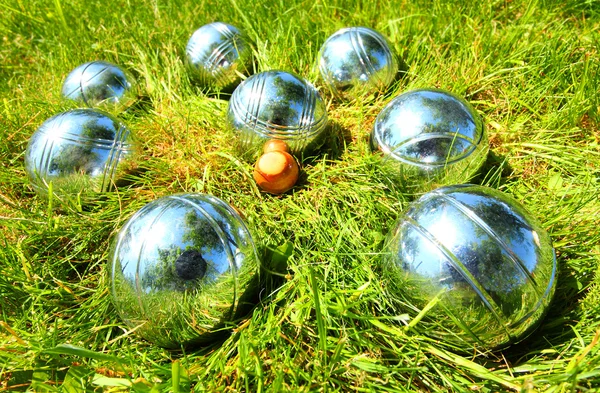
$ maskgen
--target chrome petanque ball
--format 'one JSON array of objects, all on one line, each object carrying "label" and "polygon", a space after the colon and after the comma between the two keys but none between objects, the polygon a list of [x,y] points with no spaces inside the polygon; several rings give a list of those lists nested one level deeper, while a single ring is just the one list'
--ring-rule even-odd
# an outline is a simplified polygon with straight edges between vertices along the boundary
[{"label": "chrome petanque ball", "polygon": [[550,237],[538,221],[511,197],[491,188],[473,185],[456,185],[437,189],[426,194],[409,206],[396,223],[388,236],[384,252],[384,273],[389,281],[389,290],[404,312],[408,312],[413,318],[428,307],[423,318],[414,327],[422,332],[465,351],[475,348],[486,350],[502,348],[525,338],[535,329],[544,315],[554,294],[557,270],[556,260]]},{"label": "chrome petanque ball", "polygon": [[322,145],[328,123],[326,107],[315,87],[304,79],[292,73],[281,71],[268,71],[251,76],[239,85],[233,93],[228,105],[227,118],[228,127],[233,130],[236,138],[236,145],[240,153],[249,159],[255,159],[262,155],[264,143],[269,140],[280,140],[286,142],[292,154],[299,155],[313,151]]},{"label": "chrome petanque ball", "polygon": [[136,212],[125,224],[114,239],[109,253],[110,287],[113,301],[124,322],[144,339],[166,348],[180,348],[184,346],[205,344],[219,334],[231,328],[238,317],[252,305],[256,290],[256,280],[258,276],[258,261],[256,249],[251,235],[243,220],[233,208],[218,198],[203,194],[177,194],[158,199],[149,203]]},{"label": "chrome petanque ball", "polygon": [[25,154],[25,168],[34,189],[41,195],[46,195],[51,182],[53,191],[58,194],[79,194],[96,193],[109,191],[121,177],[135,167],[136,144],[132,135],[125,125],[108,113],[93,109],[75,109],[58,114],[45,121],[30,138]]},{"label": "chrome petanque ball", "polygon": [[252,67],[252,49],[248,39],[239,29],[231,25],[220,22],[214,22],[201,27],[193,33],[186,46],[186,53],[187,65],[192,76],[204,87],[223,90],[231,90],[239,84],[243,76],[251,75]]},{"label": "chrome petanque ball", "polygon": [[382,92],[390,86],[395,79],[399,70],[399,63],[397,57],[386,38],[376,31],[365,27],[352,27],[341,29],[329,37],[320,49],[319,58],[319,69],[325,84],[334,95],[342,99],[353,99],[366,96],[378,92]]},{"label": "chrome petanque ball", "polygon": [[371,135],[371,147],[383,154],[382,163],[391,178],[397,182],[408,192],[422,193],[443,185],[467,183],[476,175],[486,160],[489,149],[489,145],[486,132],[480,117],[468,102],[452,93],[438,89],[420,89],[403,93],[392,100],[377,116]]},{"label": "chrome petanque ball", "polygon": [[69,73],[64,82],[62,88],[62,96],[66,99],[82,103],[91,108],[98,108],[111,111],[119,111],[129,106],[135,101],[137,97],[135,80],[130,73],[118,66],[104,61],[95,61],[82,64]]}]

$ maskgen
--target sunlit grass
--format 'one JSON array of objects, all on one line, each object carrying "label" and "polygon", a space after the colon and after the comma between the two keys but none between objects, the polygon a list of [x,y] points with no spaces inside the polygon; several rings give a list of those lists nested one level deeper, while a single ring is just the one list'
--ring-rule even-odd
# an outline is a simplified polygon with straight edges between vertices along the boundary
[{"label": "sunlit grass", "polygon": [[[596,2],[489,1],[467,5],[457,2],[258,1],[254,2],[112,0],[84,2],[19,0],[0,4],[0,291],[0,390],[63,391],[82,390],[165,391],[484,391],[592,391],[600,388],[600,269],[600,133],[599,129],[600,13]],[[503,351],[476,356],[455,355],[450,347],[406,328],[407,315],[391,315],[379,263],[382,242],[397,216],[412,201],[376,165],[367,140],[375,117],[392,98],[405,90],[438,86],[465,97],[483,117],[491,142],[490,156],[477,182],[502,190],[523,203],[549,230],[558,254],[559,273],[555,299],[540,328],[530,338]],[[121,322],[110,300],[106,261],[109,240],[135,211],[158,197],[179,192],[200,192],[214,195],[241,209],[263,255],[289,243],[293,250],[275,290],[260,295],[262,300],[229,337],[206,348],[168,352],[138,337]],[[256,45],[258,71],[280,69],[295,72],[321,87],[315,62],[320,45],[339,27],[366,25],[386,35],[407,64],[407,73],[387,93],[367,101],[340,103],[325,95],[334,134],[324,152],[304,164],[300,182],[292,192],[276,197],[259,192],[251,177],[252,165],[237,159],[224,124],[227,101],[203,93],[188,77],[183,59],[186,40],[199,26],[219,19],[244,29]],[[143,92],[140,104],[120,116],[143,144],[139,171],[128,179],[130,184],[85,206],[63,206],[34,195],[22,165],[29,135],[46,119],[72,106],[58,96],[64,77],[78,64],[99,59],[114,62],[133,72]]]}]

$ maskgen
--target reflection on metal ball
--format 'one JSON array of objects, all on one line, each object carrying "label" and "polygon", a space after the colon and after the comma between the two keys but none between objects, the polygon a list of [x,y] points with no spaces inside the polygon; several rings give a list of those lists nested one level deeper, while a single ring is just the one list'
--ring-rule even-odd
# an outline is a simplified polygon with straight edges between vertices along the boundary
[{"label": "reflection on metal ball", "polygon": [[56,115],[44,122],[31,137],[25,155],[25,168],[33,187],[39,194],[44,195],[48,192],[49,183],[52,183],[52,190],[58,194],[92,193],[109,191],[123,174],[130,171],[134,166],[136,146],[132,135],[125,125],[109,114],[95,109],[76,109]]},{"label": "reflection on metal ball", "polygon": [[441,185],[458,184],[468,182],[479,170],[487,158],[489,147],[486,133],[480,117],[469,103],[449,92],[437,89],[420,89],[403,93],[391,101],[380,113],[376,119],[371,136],[371,145],[374,150],[380,150],[383,154],[382,165],[388,169],[390,176],[409,192],[420,193],[428,191]]},{"label": "reflection on metal ball", "polygon": [[236,143],[240,153],[249,159],[256,160],[262,153],[265,142],[272,139],[281,140],[287,143],[291,153],[299,155],[306,152],[312,151],[322,145],[327,123],[327,114],[325,106],[318,92],[312,84],[300,77],[291,73],[282,71],[267,71],[252,76],[240,84],[233,93],[228,106],[227,118],[228,124],[236,136]]},{"label": "reflection on metal ball", "polygon": [[483,349],[497,349],[521,340],[533,331],[545,313],[554,293],[557,265],[550,237],[540,224],[514,199],[494,189],[472,185],[459,185],[445,187],[429,192],[410,205],[400,218],[388,236],[384,253],[384,272],[389,280],[391,294],[404,310],[415,316],[426,307],[433,306],[416,325],[421,332],[442,340],[461,350],[477,347]]},{"label": "reflection on metal ball", "polygon": [[124,109],[133,103],[137,97],[134,78],[128,72],[116,65],[103,61],[93,61],[81,65],[75,68],[65,79],[62,89],[62,95],[67,99],[83,103],[89,107],[95,107],[111,111],[116,111]]},{"label": "reflection on metal ball", "polygon": [[255,294],[258,275],[258,261],[256,249],[250,233],[242,219],[231,206],[213,196],[202,194],[177,194],[158,199],[144,206],[128,220],[113,241],[109,256],[111,290],[114,303],[125,323],[147,340],[163,347],[172,348],[206,343],[218,332],[231,328],[239,313],[251,307]]},{"label": "reflection on metal ball", "polygon": [[339,30],[327,39],[320,50],[319,59],[319,67],[321,75],[325,83],[332,93],[342,99],[352,99],[365,96],[377,92],[381,92],[388,88],[395,79],[399,70],[398,60],[386,38],[376,31],[365,27],[352,27]]},{"label": "reflection on metal ball", "polygon": [[252,48],[247,38],[240,30],[233,26],[220,22],[215,22],[203,26],[194,32],[187,44],[186,49],[187,66],[192,76],[204,87],[225,90],[233,89],[242,80],[241,75],[250,76],[252,69]]}]

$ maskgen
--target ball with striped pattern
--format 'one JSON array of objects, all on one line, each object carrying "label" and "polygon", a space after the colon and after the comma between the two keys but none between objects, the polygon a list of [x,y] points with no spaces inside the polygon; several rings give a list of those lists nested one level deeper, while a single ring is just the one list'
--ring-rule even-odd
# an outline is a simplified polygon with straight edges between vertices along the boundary
[{"label": "ball with striped pattern", "polygon": [[485,350],[502,348],[524,339],[537,327],[547,310],[555,291],[557,264],[550,237],[539,221],[513,198],[497,190],[477,185],[454,185],[433,190],[411,204],[401,216],[388,236],[384,252],[384,268],[391,297],[398,307],[398,313],[407,313],[414,318],[418,315],[420,319],[413,324],[416,330],[441,340],[460,350]]},{"label": "ball with striped pattern", "polygon": [[371,135],[371,143],[372,149],[381,153],[381,166],[389,178],[395,182],[407,193],[420,194],[445,185],[466,183],[476,176],[487,159],[489,144],[486,131],[481,118],[471,104],[462,98],[446,90],[430,88],[422,88],[409,91],[399,95],[389,102],[376,118]]},{"label": "ball with striped pattern", "polygon": [[201,27],[192,34],[186,46],[186,62],[191,75],[202,87],[214,90],[233,90],[240,82],[243,76],[249,76],[252,71],[252,48],[246,35],[236,27],[222,22],[214,22]]},{"label": "ball with striped pattern", "polygon": [[90,108],[97,108],[114,112],[118,112],[123,110],[130,106],[137,98],[137,85],[132,75],[124,69],[114,64],[104,61],[94,61],[82,64],[71,71],[65,79],[62,88],[62,96],[69,100],[81,103]]},{"label": "ball with striped pattern", "polygon": [[291,153],[298,156],[314,151],[322,145],[328,124],[328,119],[325,105],[319,93],[313,85],[303,78],[292,73],[278,70],[271,70],[254,75],[244,81],[235,89],[229,102],[227,114],[227,121],[229,128],[234,132],[236,144],[240,153],[249,159],[255,160],[263,153],[263,145],[270,140],[279,140],[285,142],[289,147]]},{"label": "ball with striped pattern", "polygon": [[132,134],[124,124],[108,113],[95,109],[77,109],[58,114],[45,121],[30,138],[25,154],[25,168],[34,190],[42,195],[46,195],[51,185],[51,189],[58,194],[96,193],[110,191],[114,186],[116,181],[135,166],[135,157],[136,147]]},{"label": "ball with striped pattern", "polygon": [[249,229],[235,209],[223,201],[211,195],[189,193],[170,195],[154,200],[140,209],[126,222],[112,242],[108,259],[111,295],[117,310],[130,329],[155,344],[169,348],[177,348],[211,344],[223,334],[227,335],[254,305],[261,286],[259,261],[256,248]]},{"label": "ball with striped pattern", "polygon": [[319,69],[324,82],[333,95],[344,100],[349,100],[367,96],[379,92],[385,91],[397,77],[399,70],[399,60],[387,39],[377,31],[366,27],[348,27],[337,31],[327,39],[320,49],[319,58]]}]

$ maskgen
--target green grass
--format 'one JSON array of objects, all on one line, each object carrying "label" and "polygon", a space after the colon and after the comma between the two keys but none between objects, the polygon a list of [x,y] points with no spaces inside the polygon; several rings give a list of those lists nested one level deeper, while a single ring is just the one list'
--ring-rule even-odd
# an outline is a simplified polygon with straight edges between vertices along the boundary
[{"label": "green grass", "polygon": [[[482,2],[408,1],[211,1],[199,2],[144,0],[64,1],[0,0],[0,369],[0,389],[40,391],[385,391],[534,391],[571,392],[600,390],[600,91],[600,4],[596,1],[486,1]],[[541,326],[530,338],[503,351],[465,356],[455,354],[446,346],[405,327],[406,316],[386,314],[389,304],[379,265],[382,241],[401,210],[412,200],[378,171],[367,141],[375,116],[396,94],[418,87],[442,87],[467,98],[483,117],[491,140],[490,158],[477,182],[502,190],[523,203],[551,234],[558,255],[559,271],[555,299]],[[135,211],[155,198],[178,192],[210,193],[243,210],[261,252],[292,244],[287,271],[276,291],[262,294],[262,300],[227,339],[206,348],[169,352],[139,338],[123,324],[109,298],[106,264],[109,240]],[[319,47],[338,28],[356,25],[371,26],[387,36],[408,65],[408,74],[391,88],[389,94],[364,102],[342,103],[328,100],[328,111],[336,133],[321,156],[304,163],[302,179],[293,192],[277,197],[259,193],[251,177],[252,164],[236,160],[224,122],[227,101],[205,95],[190,81],[182,61],[187,40],[196,28],[217,19],[243,28],[257,45],[257,70],[281,69],[296,72],[321,87],[315,63]],[[140,174],[131,177],[131,184],[80,209],[57,205],[37,196],[29,186],[22,162],[29,135],[46,119],[71,106],[60,99],[61,81],[74,66],[97,58],[117,63],[134,73],[144,92],[143,103],[120,116],[143,144]]]}]

